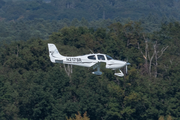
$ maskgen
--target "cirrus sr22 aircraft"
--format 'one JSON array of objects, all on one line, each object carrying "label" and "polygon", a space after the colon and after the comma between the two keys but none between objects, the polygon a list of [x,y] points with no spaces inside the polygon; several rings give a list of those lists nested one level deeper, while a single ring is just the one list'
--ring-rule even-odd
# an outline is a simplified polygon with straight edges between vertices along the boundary
[{"label": "cirrus sr22 aircraft", "polygon": [[106,68],[109,69],[115,70],[119,69],[120,72],[114,74],[117,76],[123,77],[124,75],[120,68],[125,67],[126,67],[126,74],[127,72],[127,65],[129,65],[131,64],[124,61],[119,60],[115,60],[111,57],[105,54],[98,53],[96,54],[88,54],[80,56],[76,56],[70,57],[64,56],[59,53],[58,50],[54,44],[48,43],[49,55],[51,62],[56,63],[60,63],[74,65],[85,67],[93,67],[93,69],[96,69],[97,67],[97,71],[93,72],[92,73],[96,75],[100,75],[103,73],[100,70],[100,64],[102,63],[106,63]]}]

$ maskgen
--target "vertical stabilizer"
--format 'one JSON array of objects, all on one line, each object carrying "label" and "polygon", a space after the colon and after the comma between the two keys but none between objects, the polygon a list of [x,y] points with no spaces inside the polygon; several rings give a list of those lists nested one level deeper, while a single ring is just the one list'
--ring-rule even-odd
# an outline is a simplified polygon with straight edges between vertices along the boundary
[{"label": "vertical stabilizer", "polygon": [[55,45],[50,43],[48,43],[49,55],[51,62],[55,63],[57,59],[58,60],[61,60],[63,57],[59,52]]}]

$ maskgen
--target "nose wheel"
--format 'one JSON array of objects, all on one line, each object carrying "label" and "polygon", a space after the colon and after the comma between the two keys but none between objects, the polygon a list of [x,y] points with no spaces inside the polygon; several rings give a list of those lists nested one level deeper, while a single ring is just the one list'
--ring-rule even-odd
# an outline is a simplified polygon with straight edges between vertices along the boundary
[{"label": "nose wheel", "polygon": [[124,75],[123,73],[119,68],[119,73],[115,73],[114,75],[121,77],[125,76]]}]

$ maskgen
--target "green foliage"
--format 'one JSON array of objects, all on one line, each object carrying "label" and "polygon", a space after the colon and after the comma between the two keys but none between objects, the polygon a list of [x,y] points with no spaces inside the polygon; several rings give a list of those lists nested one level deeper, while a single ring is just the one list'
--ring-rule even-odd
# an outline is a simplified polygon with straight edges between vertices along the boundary
[{"label": "green foliage", "polygon": [[127,17],[134,19],[144,18],[144,16],[151,14],[161,17],[169,17],[179,19],[179,18],[178,14],[180,9],[178,7],[180,3],[178,0],[173,1],[171,0],[163,0],[165,1],[157,0],[153,0],[149,1],[139,0],[138,1],[134,0],[106,0],[102,1],[98,0],[84,0],[86,1],[78,0],[73,0],[75,1],[69,0],[25,0],[2,0],[0,3],[0,17],[10,21],[11,20],[17,20],[21,19],[32,20],[36,18],[42,18],[48,20],[55,20],[62,19],[66,18],[71,20],[75,18],[81,20],[83,17],[88,20],[107,19],[109,18],[112,19],[119,17],[124,18],[129,18]]},{"label": "green foliage", "polygon": [[91,120],[87,117],[87,113],[86,111],[83,115],[83,118],[80,113],[79,111],[77,116],[77,114],[75,114],[75,118],[68,118],[70,119],[66,118],[68,120]]},{"label": "green foliage", "polygon": [[[130,21],[124,24],[119,22],[111,24],[107,29],[100,27],[95,28],[84,27],[89,24],[83,17],[81,21],[74,19],[72,22],[66,21],[66,25],[57,32],[52,33],[48,40],[43,40],[40,38],[35,38],[24,41],[16,41],[6,44],[1,45],[0,50],[0,119],[4,120],[7,119],[37,120],[42,119],[73,119],[76,115],[76,119],[82,119],[80,113],[87,113],[83,118],[92,119],[114,119],[131,120],[178,119],[180,114],[179,107],[180,103],[179,101],[180,95],[179,91],[180,79],[179,73],[180,69],[179,62],[179,41],[180,37],[177,31],[180,31],[179,22],[162,24],[160,30],[152,33],[144,33],[143,29],[139,22]],[[132,64],[128,68],[128,73],[124,78],[117,77],[113,75],[114,71],[108,70],[102,68],[103,76],[96,76],[91,73],[94,69],[73,66],[70,78],[66,73],[64,65],[51,63],[49,59],[47,43],[55,43],[61,55],[78,55],[90,53],[89,49],[95,52],[101,52],[109,55],[116,59],[127,60]],[[148,39],[149,50],[148,53],[152,54],[154,50],[152,46],[157,42],[158,61],[153,57],[151,70],[152,76],[143,73],[145,61],[144,53],[146,45],[144,39]],[[43,20],[39,20],[42,24],[36,24],[39,29],[49,31],[45,26],[49,23]],[[21,24],[16,22],[10,24],[19,29],[26,23]],[[110,1],[112,6],[116,6],[116,1]],[[169,47],[161,54],[161,52],[165,46]],[[52,26],[56,27],[57,24],[54,20]],[[44,36],[41,32],[36,31],[37,34]],[[73,7],[70,0],[68,7]],[[10,29],[2,26],[5,31]],[[71,23],[73,27],[65,26]],[[38,10],[38,6],[31,5]],[[23,29],[26,33],[27,25]],[[60,29],[62,24],[58,24]],[[8,37],[5,33],[3,37]],[[12,37],[8,39],[12,42]],[[79,111],[78,116],[76,111]],[[149,57],[147,60],[149,64]],[[157,76],[154,75],[156,71]],[[99,7],[95,5],[93,7]]]}]

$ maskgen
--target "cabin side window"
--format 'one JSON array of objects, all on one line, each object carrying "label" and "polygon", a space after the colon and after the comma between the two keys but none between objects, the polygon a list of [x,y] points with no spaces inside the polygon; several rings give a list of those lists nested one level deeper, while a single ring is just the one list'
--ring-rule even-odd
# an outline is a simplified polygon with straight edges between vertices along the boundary
[{"label": "cabin side window", "polygon": [[96,60],[96,59],[95,55],[90,55],[92,56],[88,56],[88,59],[92,60]]},{"label": "cabin side window", "polygon": [[96,55],[98,56],[98,60],[105,60],[105,59],[104,55]]},{"label": "cabin side window", "polygon": [[109,60],[113,60],[113,58],[108,55],[106,55],[108,61]]}]

